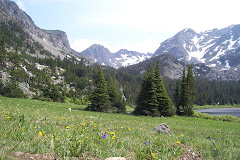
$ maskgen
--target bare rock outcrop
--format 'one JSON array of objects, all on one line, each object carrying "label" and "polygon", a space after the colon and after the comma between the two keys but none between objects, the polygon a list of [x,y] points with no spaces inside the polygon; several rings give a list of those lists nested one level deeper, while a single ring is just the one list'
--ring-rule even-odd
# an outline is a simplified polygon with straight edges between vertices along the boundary
[{"label": "bare rock outcrop", "polygon": [[173,135],[170,130],[166,123],[162,123],[158,126],[156,127],[151,131],[156,131],[160,133],[166,133],[172,135]]}]

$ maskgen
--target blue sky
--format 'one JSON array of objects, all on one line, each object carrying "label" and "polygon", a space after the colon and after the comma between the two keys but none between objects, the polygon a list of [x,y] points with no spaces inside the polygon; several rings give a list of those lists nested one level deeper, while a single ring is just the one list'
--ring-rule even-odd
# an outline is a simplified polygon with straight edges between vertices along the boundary
[{"label": "blue sky", "polygon": [[43,29],[55,30],[56,29],[62,30],[66,32],[72,48],[78,51],[81,51],[87,48],[92,44],[100,44],[110,49],[111,52],[116,52],[120,49],[125,49],[137,51],[145,53],[150,52],[154,52],[159,46],[161,42],[171,37],[184,28],[191,28],[198,32],[215,28],[223,28],[235,24],[239,24],[239,4],[238,0],[14,0],[33,20],[37,26]]}]

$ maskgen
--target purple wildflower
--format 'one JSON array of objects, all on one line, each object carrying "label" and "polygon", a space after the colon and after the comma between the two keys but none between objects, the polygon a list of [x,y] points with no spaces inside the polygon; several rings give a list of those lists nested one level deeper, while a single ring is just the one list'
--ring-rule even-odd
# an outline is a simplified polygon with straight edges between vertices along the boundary
[{"label": "purple wildflower", "polygon": [[144,144],[150,145],[150,141],[145,141]]},{"label": "purple wildflower", "polygon": [[107,134],[105,132],[102,137],[104,139],[108,138],[107,137]]},{"label": "purple wildflower", "polygon": [[108,126],[111,126],[109,124],[108,122]]},{"label": "purple wildflower", "polygon": [[97,135],[100,135],[99,131],[98,133],[97,131]]}]

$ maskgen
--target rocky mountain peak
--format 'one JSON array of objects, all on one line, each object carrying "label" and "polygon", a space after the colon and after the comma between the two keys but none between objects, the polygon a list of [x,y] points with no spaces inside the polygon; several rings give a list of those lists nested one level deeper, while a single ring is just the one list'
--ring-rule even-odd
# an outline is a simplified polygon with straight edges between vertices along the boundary
[{"label": "rocky mountain peak", "polygon": [[66,56],[62,53],[73,53],[77,52],[70,48],[69,42],[66,33],[62,31],[56,30],[47,30],[41,29],[35,25],[33,21],[30,16],[27,15],[24,11],[19,8],[15,2],[8,0],[0,0],[0,16],[1,20],[5,21],[9,21],[12,20],[22,25],[25,31],[26,31],[31,35],[33,39],[43,45],[46,50],[50,51],[53,55],[58,56],[59,54],[60,58],[62,58]]}]

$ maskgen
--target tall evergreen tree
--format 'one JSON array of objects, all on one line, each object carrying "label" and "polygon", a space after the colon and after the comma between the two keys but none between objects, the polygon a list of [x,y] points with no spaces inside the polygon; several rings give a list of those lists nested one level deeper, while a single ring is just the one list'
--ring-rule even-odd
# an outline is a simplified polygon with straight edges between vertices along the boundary
[{"label": "tall evergreen tree", "polygon": [[116,76],[111,77],[109,73],[107,80],[108,78],[107,85],[107,89],[109,97],[110,103],[111,101],[111,106],[117,108],[117,112],[125,112],[126,110],[126,109],[122,101],[121,93],[120,92],[118,88],[119,88],[119,86],[117,81],[114,77]]},{"label": "tall evergreen tree", "polygon": [[193,75],[192,66],[193,65],[189,65],[188,68],[188,72],[186,81],[187,81],[188,90],[186,91],[188,91],[187,96],[187,102],[188,106],[186,115],[187,114],[189,116],[191,116],[193,113],[193,107],[195,99],[195,94],[196,90],[195,85],[195,80]]},{"label": "tall evergreen tree", "polygon": [[162,80],[161,75],[161,73],[160,64],[158,60],[157,63],[156,67],[154,71],[154,75],[155,77],[154,82],[156,86],[156,90],[158,105],[158,109],[161,115],[166,116],[171,116],[172,114],[171,100],[170,99],[168,95]]},{"label": "tall evergreen tree", "polygon": [[137,99],[137,105],[135,109],[134,114],[144,115],[159,116],[160,114],[158,110],[158,104],[157,99],[156,86],[154,82],[155,80],[154,75],[152,71],[151,65],[149,64],[148,68],[144,76],[142,83],[141,89]]},{"label": "tall evergreen tree", "polygon": [[180,99],[180,111],[179,109],[180,113],[182,109],[182,113],[179,114],[181,115],[186,113],[187,106],[188,106],[187,102],[188,92],[188,87],[187,83],[186,74],[185,68],[183,69],[182,78],[181,86]]},{"label": "tall evergreen tree", "polygon": [[191,116],[193,113],[193,106],[195,99],[195,91],[196,93],[195,84],[195,80],[193,75],[192,66],[193,65],[189,65],[188,68],[188,73],[186,78],[185,68],[183,69],[182,80],[180,96],[180,106],[178,111],[177,109],[177,114],[180,115],[184,115]]},{"label": "tall evergreen tree", "polygon": [[87,109],[92,111],[105,112],[109,112],[110,106],[110,102],[109,100],[110,98],[108,94],[106,80],[105,82],[104,76],[102,72],[102,68],[103,67],[99,66],[99,70],[97,75],[93,92],[90,97],[91,104]]},{"label": "tall evergreen tree", "polygon": [[7,51],[6,52],[5,40],[3,36],[0,41],[0,69],[3,70],[5,66]]},{"label": "tall evergreen tree", "polygon": [[174,102],[176,109],[176,114],[179,115],[180,115],[180,94],[179,87],[179,83],[177,80],[174,93]]},{"label": "tall evergreen tree", "polygon": [[167,116],[171,116],[172,114],[171,102],[169,97],[168,96],[160,75],[160,65],[158,62],[155,70],[152,70],[150,64],[145,74],[143,80],[140,92],[138,96],[137,102],[137,106],[135,109],[134,113],[137,114],[143,115],[158,116],[162,116],[160,115]]}]

